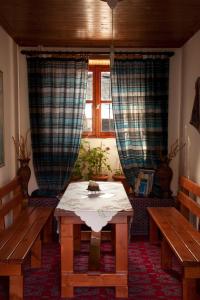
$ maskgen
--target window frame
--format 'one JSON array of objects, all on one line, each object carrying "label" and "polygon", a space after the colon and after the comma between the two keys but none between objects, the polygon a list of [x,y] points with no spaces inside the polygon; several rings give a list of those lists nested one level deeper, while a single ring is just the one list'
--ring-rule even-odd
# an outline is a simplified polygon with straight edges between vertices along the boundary
[{"label": "window frame", "polygon": [[115,137],[115,132],[103,132],[99,129],[101,129],[101,104],[106,103],[112,103],[112,99],[105,100],[101,100],[101,85],[100,87],[101,81],[101,72],[110,72],[110,66],[108,65],[89,65],[88,72],[92,72],[93,74],[93,99],[91,100],[86,100],[86,103],[92,103],[92,131],[84,131],[82,134],[83,137],[94,138],[108,138]]}]

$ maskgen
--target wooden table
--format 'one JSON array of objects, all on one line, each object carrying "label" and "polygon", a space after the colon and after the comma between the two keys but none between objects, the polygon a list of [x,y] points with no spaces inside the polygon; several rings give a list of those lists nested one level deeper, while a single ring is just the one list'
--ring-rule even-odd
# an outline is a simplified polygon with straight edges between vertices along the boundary
[{"label": "wooden table", "polygon": [[88,271],[85,273],[80,273],[74,272],[74,250],[78,248],[80,241],[79,236],[80,225],[85,223],[73,212],[58,208],[56,208],[55,215],[60,219],[60,232],[61,254],[61,297],[74,297],[74,287],[106,287],[115,287],[116,291],[116,297],[128,297],[128,243],[129,221],[133,214],[132,209],[125,211],[121,211],[116,214],[109,223],[113,224],[114,229],[115,254],[116,260],[115,272],[111,273],[103,273],[98,270],[98,260],[100,257],[100,240],[101,232],[93,232],[92,230],[90,248],[92,253],[89,256],[89,262]]}]

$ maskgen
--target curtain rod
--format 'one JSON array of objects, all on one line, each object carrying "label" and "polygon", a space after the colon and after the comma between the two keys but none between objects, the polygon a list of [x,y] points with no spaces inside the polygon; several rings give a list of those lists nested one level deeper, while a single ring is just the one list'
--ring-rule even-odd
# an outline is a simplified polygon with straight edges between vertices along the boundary
[{"label": "curtain rod", "polygon": [[[108,55],[110,54],[110,50],[106,51],[100,51],[96,52],[92,51],[48,51],[30,50],[23,50],[22,49],[21,54],[29,56],[40,55],[71,55],[90,56],[103,56]],[[131,52],[115,50],[113,54],[120,55],[164,55],[170,57],[174,55],[174,52],[170,51],[166,52],[167,51],[157,51],[159,52],[151,51],[133,51]]]}]

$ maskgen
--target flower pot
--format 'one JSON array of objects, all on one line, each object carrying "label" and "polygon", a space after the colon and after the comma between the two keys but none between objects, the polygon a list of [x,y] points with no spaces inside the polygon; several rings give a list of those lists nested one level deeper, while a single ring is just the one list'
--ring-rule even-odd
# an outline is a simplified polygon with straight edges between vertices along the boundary
[{"label": "flower pot", "polygon": [[91,179],[95,181],[107,181],[108,179],[108,175],[104,175],[106,174],[102,175],[98,174],[100,175],[95,175],[91,176]]},{"label": "flower pot", "polygon": [[154,190],[155,190],[154,194],[162,198],[170,198],[172,194],[171,190],[170,189],[171,181],[173,176],[173,172],[172,170],[166,162],[162,162],[158,168],[155,173],[154,184]]},{"label": "flower pot", "polygon": [[123,175],[113,175],[112,177],[114,181],[120,181],[123,185],[126,192],[128,195],[130,188],[130,186],[127,181],[125,176]]},{"label": "flower pot", "polygon": [[70,180],[71,182],[74,181],[72,182],[77,181],[79,181],[83,178],[80,176],[76,175],[72,175]]},{"label": "flower pot", "polygon": [[20,168],[18,169],[17,174],[21,179],[22,187],[24,194],[25,198],[29,199],[28,188],[28,184],[31,176],[31,172],[30,168],[28,164],[29,164],[30,159],[19,159],[20,164]]},{"label": "flower pot", "polygon": [[112,177],[114,181],[119,181],[123,182],[126,178],[124,175],[113,175]]}]

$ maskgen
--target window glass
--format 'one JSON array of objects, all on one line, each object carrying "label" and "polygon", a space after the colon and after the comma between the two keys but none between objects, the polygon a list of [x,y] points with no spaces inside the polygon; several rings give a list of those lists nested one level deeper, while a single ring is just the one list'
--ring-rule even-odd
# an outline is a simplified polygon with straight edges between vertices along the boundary
[{"label": "window glass", "polygon": [[110,103],[102,103],[101,106],[101,131],[104,132],[113,132],[114,130],[114,125],[112,109],[112,104]]},{"label": "window glass", "polygon": [[115,137],[115,133],[114,126],[112,110],[111,92],[110,75],[110,69],[108,65],[93,65],[89,66],[88,75],[87,89],[86,96],[86,103],[83,124],[83,136],[92,137],[97,137],[97,138],[101,137],[105,138],[106,137]]},{"label": "window glass", "polygon": [[111,100],[111,92],[110,88],[111,90],[110,79],[110,72],[101,72],[101,100],[105,101],[106,100]]},{"label": "window glass", "polygon": [[93,72],[88,72],[88,78],[87,85],[86,100],[92,100],[93,98]]},{"label": "window glass", "polygon": [[90,131],[91,133],[92,129],[92,103],[86,103],[85,108],[85,110],[83,122],[83,131]]}]

